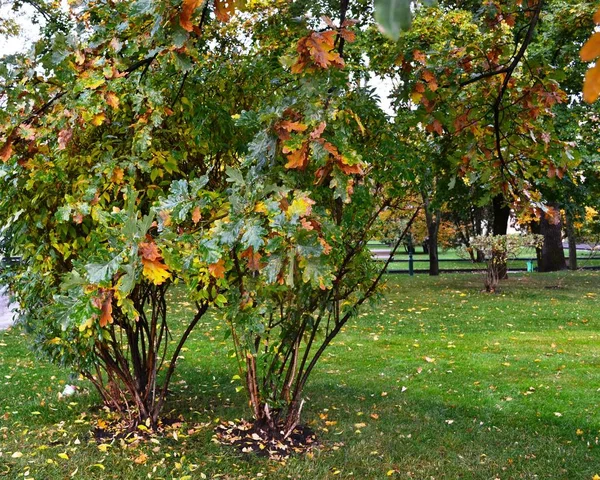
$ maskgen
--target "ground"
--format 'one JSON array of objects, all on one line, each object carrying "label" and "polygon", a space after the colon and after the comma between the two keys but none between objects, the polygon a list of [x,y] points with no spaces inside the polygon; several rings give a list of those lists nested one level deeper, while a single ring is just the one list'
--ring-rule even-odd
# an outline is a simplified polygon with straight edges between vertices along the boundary
[{"label": "ground", "polygon": [[[99,400],[84,382],[75,380],[80,392],[71,398],[57,399],[65,383],[73,383],[67,372],[35,360],[27,351],[28,338],[14,329],[0,334],[0,478],[74,479],[210,478],[327,479],[331,478],[382,479],[591,479],[600,472],[600,318],[597,307],[600,294],[600,272],[514,275],[497,295],[481,294],[481,276],[472,274],[390,278],[384,300],[349,326],[325,356],[308,389],[305,419],[316,432],[323,446],[308,456],[292,458],[284,464],[242,455],[212,441],[215,423],[250,416],[249,411],[232,363],[223,327],[216,319],[199,326],[183,355],[166,414],[180,420],[166,436],[143,442],[116,441],[108,445],[98,445],[89,432],[107,419],[107,414],[95,407]],[[179,299],[177,315],[185,315],[186,303]]]}]

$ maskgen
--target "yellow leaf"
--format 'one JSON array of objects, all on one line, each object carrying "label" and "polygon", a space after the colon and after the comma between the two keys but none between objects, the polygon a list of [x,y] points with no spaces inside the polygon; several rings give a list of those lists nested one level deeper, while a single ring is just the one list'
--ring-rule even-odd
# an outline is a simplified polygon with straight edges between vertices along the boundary
[{"label": "yellow leaf", "polygon": [[388,470],[386,474],[388,476],[392,476],[395,472],[395,470],[391,469],[392,470]]},{"label": "yellow leaf", "polygon": [[600,480],[600,475],[596,474],[592,479],[593,480]]},{"label": "yellow leaf", "polygon": [[19,451],[14,452],[11,456],[13,458],[19,458],[23,456],[23,454]]},{"label": "yellow leaf", "polygon": [[590,62],[594,60],[600,56],[600,32],[595,32],[591,37],[584,45],[581,50],[580,53],[581,60],[585,62]]},{"label": "yellow leaf", "polygon": [[147,462],[148,458],[148,457],[145,453],[141,453],[138,457],[135,458],[134,462],[137,464],[144,464]]},{"label": "yellow leaf", "polygon": [[59,452],[58,457],[62,459],[68,460],[69,458],[67,454],[63,452],[64,453],[60,453]]},{"label": "yellow leaf", "polygon": [[316,203],[305,194],[301,194],[293,200],[286,213],[290,217],[294,215],[303,216],[307,216],[311,214],[312,210],[312,206]]},{"label": "yellow leaf", "polygon": [[423,94],[418,92],[412,92],[410,96],[411,96],[411,99],[414,104],[419,104],[423,96]]},{"label": "yellow leaf", "polygon": [[106,118],[105,114],[103,113],[99,113],[101,114],[97,114],[92,117],[91,122],[93,125],[98,126],[102,125],[105,122]]},{"label": "yellow leaf", "polygon": [[171,275],[168,268],[165,264],[158,260],[149,260],[142,257],[143,269],[143,275],[156,285],[160,285],[166,281]]}]

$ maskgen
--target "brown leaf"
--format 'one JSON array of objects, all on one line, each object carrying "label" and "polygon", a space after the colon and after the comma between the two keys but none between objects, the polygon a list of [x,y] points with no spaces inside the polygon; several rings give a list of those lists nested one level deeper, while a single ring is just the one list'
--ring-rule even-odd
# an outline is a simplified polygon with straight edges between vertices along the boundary
[{"label": "brown leaf", "polygon": [[162,257],[155,242],[141,242],[139,245],[139,253],[142,257],[144,259],[151,261],[161,260]]},{"label": "brown leaf", "polygon": [[220,21],[226,23],[230,20],[235,11],[235,0],[214,0],[215,14],[216,18]]},{"label": "brown leaf", "polygon": [[61,130],[58,135],[58,145],[59,150],[64,150],[71,139],[73,135],[73,130],[69,128],[64,128],[66,129]]},{"label": "brown leaf", "polygon": [[250,247],[241,253],[241,258],[246,258],[248,267],[252,271],[259,271],[265,265],[260,262],[262,255],[259,253],[254,251],[253,247]]},{"label": "brown leaf", "polygon": [[7,162],[11,156],[13,152],[13,148],[12,140],[9,139],[0,150],[0,158],[3,162]]},{"label": "brown leaf", "polygon": [[600,24],[600,7],[595,13],[593,17],[595,24]]}]

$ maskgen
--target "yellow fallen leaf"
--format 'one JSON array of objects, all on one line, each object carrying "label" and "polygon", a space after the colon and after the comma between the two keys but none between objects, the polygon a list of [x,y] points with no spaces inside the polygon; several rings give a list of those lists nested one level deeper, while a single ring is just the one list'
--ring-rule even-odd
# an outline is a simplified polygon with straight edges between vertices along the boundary
[{"label": "yellow fallen leaf", "polygon": [[13,458],[20,458],[24,455],[19,451],[14,452],[11,456]]},{"label": "yellow fallen leaf", "polygon": [[58,456],[60,458],[67,460],[69,459],[68,455],[64,452],[63,453],[59,453]]}]

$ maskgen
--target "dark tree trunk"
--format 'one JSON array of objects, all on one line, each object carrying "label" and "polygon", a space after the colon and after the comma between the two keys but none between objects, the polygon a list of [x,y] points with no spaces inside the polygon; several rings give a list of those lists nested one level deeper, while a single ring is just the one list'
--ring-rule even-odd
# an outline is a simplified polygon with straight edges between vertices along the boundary
[{"label": "dark tree trunk", "polygon": [[432,212],[429,202],[426,198],[424,203],[425,207],[425,213],[427,226],[428,236],[429,271],[429,276],[438,276],[439,274],[438,239],[440,211]]},{"label": "dark tree trunk", "polygon": [[577,244],[574,231],[572,214],[568,211],[566,211],[565,224],[568,241],[569,255],[568,266],[570,270],[574,271],[578,269],[577,260]]},{"label": "dark tree trunk", "polygon": [[[540,272],[552,272],[566,269],[566,262],[562,242],[562,221],[559,214],[557,219],[550,218],[546,215],[543,215],[540,221],[540,231],[544,238],[539,266]],[[557,204],[551,206],[557,210],[560,208]]]},{"label": "dark tree trunk", "polygon": [[[496,195],[493,199],[493,216],[492,235],[507,235],[508,223],[510,216],[510,207],[506,203],[502,195]],[[508,277],[506,260],[502,265],[498,267],[498,278],[501,280],[509,278]]]},{"label": "dark tree trunk", "polygon": [[429,239],[428,243],[429,263],[429,276],[438,276],[439,274],[438,242],[439,222],[439,218],[436,214],[436,219],[430,224],[428,224],[428,231]]},{"label": "dark tree trunk", "polygon": [[493,198],[493,222],[492,235],[507,235],[508,223],[510,216],[510,207],[506,203],[502,195],[498,195]]}]

